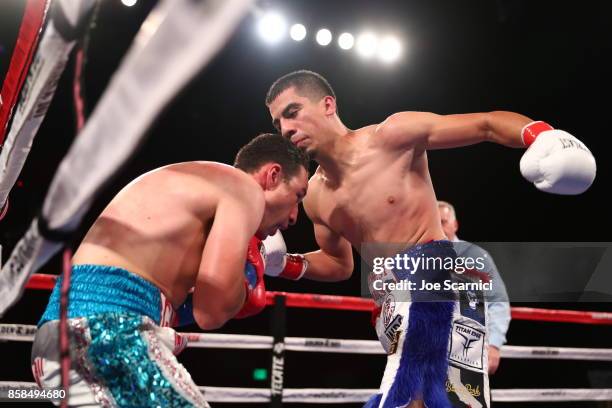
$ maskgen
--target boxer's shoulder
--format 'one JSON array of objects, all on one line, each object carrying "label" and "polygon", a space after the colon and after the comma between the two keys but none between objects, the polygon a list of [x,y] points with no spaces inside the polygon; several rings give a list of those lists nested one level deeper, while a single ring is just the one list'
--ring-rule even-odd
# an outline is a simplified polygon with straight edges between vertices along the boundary
[{"label": "boxer's shoulder", "polygon": [[233,195],[257,195],[261,192],[261,188],[254,178],[238,168],[222,163],[207,161],[178,163],[172,167],[168,167],[169,170],[176,170],[186,175],[193,175],[209,184],[219,187],[221,194],[226,193]]},{"label": "boxer's shoulder", "polygon": [[376,125],[373,133],[374,139],[386,146],[396,146],[397,144],[406,145],[420,140],[426,133],[427,129],[431,124],[433,119],[437,116],[429,112],[411,111],[403,111],[392,114],[380,123]]},{"label": "boxer's shoulder", "polygon": [[159,170],[163,173],[174,173],[178,175],[191,176],[189,175],[200,177],[198,178],[211,179],[217,177],[241,177],[245,175],[244,172],[230,165],[222,163],[210,161],[190,161],[188,162],[184,162],[172,164],[162,167]]},{"label": "boxer's shoulder", "polygon": [[138,177],[129,184],[128,187],[135,184],[141,184],[153,181],[159,186],[159,182],[167,181],[171,183],[180,180],[181,184],[192,182],[197,183],[203,181],[214,182],[218,180],[220,182],[234,179],[239,180],[241,179],[248,183],[251,179],[242,171],[232,166],[222,163],[207,161],[191,161],[187,162],[174,163],[154,169]]},{"label": "boxer's shoulder", "polygon": [[203,207],[208,208],[212,205],[217,205],[222,202],[237,202],[245,204],[241,207],[252,207],[256,210],[264,206],[263,190],[253,177],[241,170],[226,164],[208,161],[195,161],[174,164],[161,168],[160,176],[175,180],[169,184],[180,186],[181,196],[190,196],[196,200],[198,208]]}]

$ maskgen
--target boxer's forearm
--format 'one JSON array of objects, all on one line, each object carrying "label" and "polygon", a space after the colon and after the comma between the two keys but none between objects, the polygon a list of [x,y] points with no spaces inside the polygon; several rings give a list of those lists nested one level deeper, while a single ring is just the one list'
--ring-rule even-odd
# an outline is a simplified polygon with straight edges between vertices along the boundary
[{"label": "boxer's forearm", "polygon": [[229,284],[223,284],[219,282],[206,282],[197,286],[193,296],[193,310],[194,318],[199,327],[205,330],[211,330],[216,329],[222,326],[238,312],[242,306],[246,297],[245,285],[243,279],[237,279]]},{"label": "boxer's forearm", "polygon": [[495,111],[487,113],[487,126],[488,130],[487,135],[489,141],[506,146],[516,148],[521,148],[525,147],[521,136],[521,131],[524,126],[532,121],[531,119],[523,115],[517,113],[504,111]]},{"label": "boxer's forearm", "polygon": [[308,266],[303,277],[311,280],[331,282],[345,280],[349,279],[353,271],[353,260],[351,255],[350,260],[333,257],[321,250],[316,251],[305,254],[305,257],[308,262]]}]

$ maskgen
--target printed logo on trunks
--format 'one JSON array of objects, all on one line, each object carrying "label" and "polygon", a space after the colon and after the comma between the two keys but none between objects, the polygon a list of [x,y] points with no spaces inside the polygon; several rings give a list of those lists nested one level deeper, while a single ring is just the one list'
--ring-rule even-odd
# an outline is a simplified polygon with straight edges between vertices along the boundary
[{"label": "printed logo on trunks", "polygon": [[394,335],[393,340],[390,342],[388,354],[390,355],[394,354],[397,350],[398,345],[399,343],[399,339],[401,334],[401,330],[399,330],[394,333]]},{"label": "printed logo on trunks", "polygon": [[166,297],[163,293],[160,293],[161,306],[160,327],[171,327],[178,323],[178,316],[175,315],[174,310],[170,301]]},{"label": "printed logo on trunks", "polygon": [[[464,386],[469,394],[474,397],[479,397],[481,394],[480,385],[473,386],[472,384],[466,383]],[[456,392],[455,386],[447,379],[446,382],[446,392]]]},{"label": "printed logo on trunks", "polygon": [[403,320],[402,316],[398,314],[385,328],[384,332],[385,336],[389,339],[390,343],[389,347],[388,354],[393,354],[396,352],[401,332],[402,331],[398,330],[401,326]]},{"label": "printed logo on trunks", "polygon": [[449,356],[449,360],[453,361],[462,365],[478,369],[483,369],[483,364],[484,346],[485,332],[460,323],[454,322],[451,340],[451,346]]},{"label": "printed logo on trunks", "polygon": [[395,299],[393,295],[389,294],[386,298],[383,304],[382,310],[383,322],[383,323],[386,328],[389,324],[395,310]]},{"label": "printed logo on trunks", "polygon": [[475,292],[471,291],[466,291],[466,296],[468,300],[469,306],[472,310],[476,310],[476,309],[478,305],[479,301],[478,297]]}]

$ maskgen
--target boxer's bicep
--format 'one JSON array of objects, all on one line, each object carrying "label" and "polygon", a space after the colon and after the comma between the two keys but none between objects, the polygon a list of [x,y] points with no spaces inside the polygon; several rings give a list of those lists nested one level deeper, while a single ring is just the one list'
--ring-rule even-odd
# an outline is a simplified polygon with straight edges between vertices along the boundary
[{"label": "boxer's bicep", "polygon": [[416,146],[421,146],[426,149],[441,149],[459,147],[487,141],[489,137],[489,130],[488,115],[483,113],[460,114],[454,115],[442,115],[426,112],[400,112],[390,116],[376,128],[376,135],[388,146],[394,148],[410,148]]}]

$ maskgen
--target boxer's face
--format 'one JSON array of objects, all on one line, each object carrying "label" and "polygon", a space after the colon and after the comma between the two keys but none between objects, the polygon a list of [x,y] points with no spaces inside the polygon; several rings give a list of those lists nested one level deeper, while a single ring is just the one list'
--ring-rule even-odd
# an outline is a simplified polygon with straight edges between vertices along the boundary
[{"label": "boxer's face", "polygon": [[330,109],[326,104],[327,97],[317,101],[311,99],[306,96],[298,94],[294,86],[280,93],[272,102],[269,106],[269,110],[275,127],[283,136],[289,139],[300,148],[305,149],[308,153],[314,157],[318,146],[323,143],[324,128],[326,124],[326,120],[329,115]]},{"label": "boxer's face", "polygon": [[266,206],[261,224],[257,234],[262,239],[269,235],[275,234],[278,229],[284,230],[297,221],[298,211],[298,206],[306,194],[308,186],[308,172],[301,166],[300,171],[293,177],[287,180],[282,179],[282,174],[278,175],[279,179],[268,183],[264,191]]},{"label": "boxer's face", "polygon": [[455,238],[458,227],[458,223],[455,217],[452,212],[448,207],[444,206],[438,206],[442,227],[442,228],[446,236],[451,240]]}]

